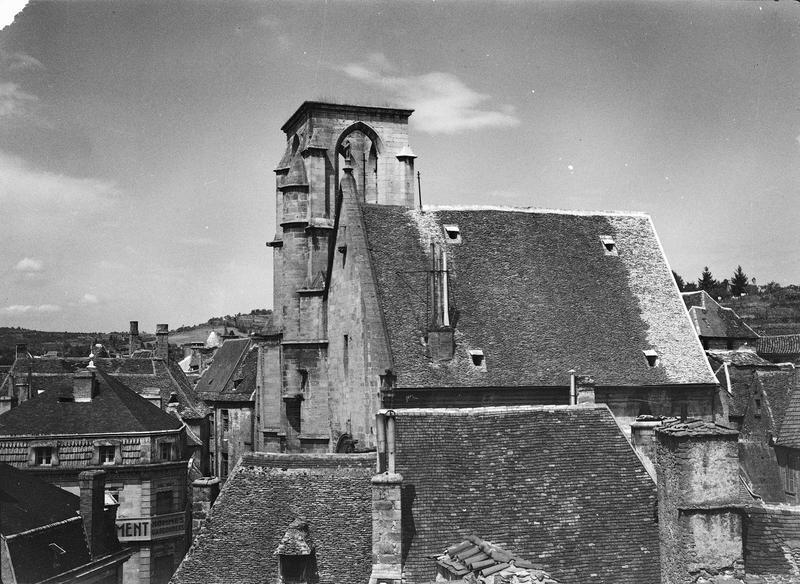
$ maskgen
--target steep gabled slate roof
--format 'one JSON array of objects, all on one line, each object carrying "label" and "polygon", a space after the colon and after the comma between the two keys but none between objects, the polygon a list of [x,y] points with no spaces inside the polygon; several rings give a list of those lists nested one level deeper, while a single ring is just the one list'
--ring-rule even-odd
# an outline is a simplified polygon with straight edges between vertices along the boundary
[{"label": "steep gabled slate roof", "polygon": [[[785,410],[776,441],[776,445],[794,448],[800,448],[800,379],[800,371],[796,369],[790,372],[794,378],[793,386]],[[777,380],[773,380],[778,387],[774,390],[782,392],[786,392],[786,382],[781,379]],[[770,395],[770,402],[773,400]]]},{"label": "steep gabled slate roof", "polygon": [[375,455],[311,455],[245,454],[227,480],[198,537],[171,580],[172,584],[217,583],[261,583],[278,579],[279,559],[275,552],[291,524],[300,518],[306,522],[314,545],[320,584],[367,583],[371,574],[372,496],[370,479],[374,471]]},{"label": "steep gabled slate roof", "polygon": [[256,388],[257,362],[258,352],[249,339],[244,339],[229,339],[225,341],[215,354],[213,362],[200,378],[195,388],[198,397],[206,401],[253,401]]},{"label": "steep gabled slate roof", "polygon": [[757,343],[757,350],[760,355],[780,357],[794,357],[800,355],[800,334],[794,334],[790,335],[766,336],[760,338]]},{"label": "steep gabled slate roof", "polygon": [[796,372],[792,370],[758,370],[755,377],[756,388],[766,395],[772,421],[772,432],[780,433],[788,410],[792,394],[795,389],[795,382]]},{"label": "steep gabled slate roof", "polygon": [[[186,419],[200,418],[206,415],[206,409],[197,399],[191,384],[177,363],[166,363],[160,359],[130,358],[97,358],[92,360],[93,364],[113,377],[118,379],[127,387],[140,394],[156,390],[160,393],[163,403],[167,403],[171,400],[177,400],[177,409],[180,416]],[[61,387],[66,388],[71,387],[73,371],[87,367],[89,358],[31,359],[23,357],[15,360],[11,372],[0,389],[3,395],[11,395],[13,379],[12,375],[22,375],[27,381],[27,375],[30,370],[33,389],[37,392]]]},{"label": "steep gabled slate roof", "polygon": [[71,388],[58,387],[50,389],[0,415],[0,436],[27,435],[45,435],[102,433],[111,434],[127,432],[179,430],[183,424],[178,418],[167,413],[100,369],[96,369],[98,395],[89,402],[67,402],[58,400],[72,395]]},{"label": "steep gabled slate roof", "polygon": [[697,291],[695,292],[683,292],[682,296],[698,335],[702,337],[748,339],[756,340],[760,337],[737,315],[733,309],[723,307],[719,304],[705,291]]},{"label": "steep gabled slate roof", "polygon": [[476,534],[538,565],[561,583],[627,583],[658,582],[660,577],[655,485],[625,437],[607,407],[523,406],[515,407],[447,409],[396,409],[396,471],[402,475],[402,524],[404,549],[408,550],[403,575],[411,584],[432,581],[437,570],[431,556],[441,553],[443,542]]},{"label": "steep gabled slate roof", "polygon": [[[649,385],[715,382],[690,323],[649,218],[643,215],[585,214],[553,211],[432,208],[420,211],[382,205],[364,205],[363,216],[381,305],[399,387],[498,386],[568,385],[570,368],[594,377],[598,385]],[[421,341],[431,319],[428,284],[431,242],[447,251],[456,346],[455,359],[438,363],[431,362]],[[462,243],[446,244],[443,225],[458,225]],[[473,366],[468,350],[481,349],[485,355],[486,371]],[[650,368],[642,350],[656,349],[660,364]],[[613,237],[618,255],[607,255],[601,236]]]}]

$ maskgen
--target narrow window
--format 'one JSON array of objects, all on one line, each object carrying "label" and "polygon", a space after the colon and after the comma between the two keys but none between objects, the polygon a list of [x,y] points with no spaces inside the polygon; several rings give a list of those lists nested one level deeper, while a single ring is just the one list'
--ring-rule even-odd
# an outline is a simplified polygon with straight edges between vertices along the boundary
[{"label": "narrow window", "polygon": [[461,237],[460,230],[458,225],[452,224],[444,224],[443,228],[445,235],[445,241],[448,243],[461,243]]},{"label": "narrow window", "polygon": [[642,351],[646,359],[648,366],[652,368],[657,366],[659,361],[659,355],[655,350],[649,349]]},{"label": "narrow window", "polygon": [[115,446],[111,445],[100,445],[99,448],[99,464],[106,465],[113,465],[115,462],[116,450]]},{"label": "narrow window", "polygon": [[300,389],[302,393],[306,393],[308,389],[308,371],[304,369],[299,369],[300,379]]},{"label": "narrow window", "polygon": [[221,458],[221,468],[220,472],[223,479],[228,476],[228,470],[229,458],[227,453],[222,453]]},{"label": "narrow window", "polygon": [[482,350],[470,350],[469,352],[471,359],[473,365],[477,367],[484,367],[484,354]]},{"label": "narrow window", "polygon": [[785,470],[785,489],[787,493],[795,494],[795,477],[796,457],[789,455],[787,458]]},{"label": "narrow window", "polygon": [[168,461],[172,460],[172,444],[168,442],[161,442],[159,445],[159,455],[160,459],[164,461]]},{"label": "narrow window", "polygon": [[756,418],[757,417],[760,418],[762,413],[761,410],[761,399],[756,398],[754,401],[755,403],[755,410],[754,414]]},{"label": "narrow window", "polygon": [[618,255],[618,252],[616,244],[614,240],[611,236],[604,236],[606,235],[600,237],[600,240],[603,245],[605,255]]},{"label": "narrow window", "polygon": [[221,410],[222,424],[222,431],[227,433],[230,429],[230,425],[229,412],[226,408]]},{"label": "narrow window", "polygon": [[302,399],[287,399],[285,402],[287,422],[293,432],[299,435],[301,432],[301,407]]},{"label": "narrow window", "polygon": [[343,341],[343,362],[344,374],[347,376],[349,372],[349,336],[344,334]]},{"label": "narrow window", "polygon": [[34,458],[35,465],[40,466],[48,466],[52,465],[53,447],[36,447],[34,450],[35,460]]},{"label": "narrow window", "polygon": [[162,491],[156,493],[156,514],[159,515],[168,514],[173,512],[173,491]]},{"label": "narrow window", "polygon": [[306,582],[307,578],[306,574],[307,560],[308,556],[304,555],[280,555],[280,569],[283,582],[287,584],[298,584]]}]

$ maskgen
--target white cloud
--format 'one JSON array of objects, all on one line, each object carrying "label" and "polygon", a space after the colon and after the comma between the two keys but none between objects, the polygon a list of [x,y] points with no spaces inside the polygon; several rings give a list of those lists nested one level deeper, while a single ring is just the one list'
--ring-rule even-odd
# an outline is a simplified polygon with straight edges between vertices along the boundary
[{"label": "white cloud", "polygon": [[84,294],[81,300],[82,305],[83,304],[95,304],[99,303],[99,299],[96,295],[89,293],[85,293],[87,294]]},{"label": "white cloud", "polygon": [[8,314],[41,313],[47,313],[58,312],[62,309],[60,306],[52,304],[43,304],[41,305],[11,305],[3,308],[2,311]]},{"label": "white cloud", "polygon": [[0,119],[4,118],[19,117],[29,113],[31,105],[39,100],[37,97],[21,90],[18,84],[11,82],[0,82]]},{"label": "white cloud", "polygon": [[25,272],[40,272],[43,268],[43,261],[32,258],[25,257],[16,264],[14,268],[16,271]]},{"label": "white cloud", "polygon": [[0,70],[9,72],[41,70],[45,69],[44,65],[39,61],[33,57],[24,53],[11,52],[0,49]]},{"label": "white cloud", "polygon": [[27,0],[4,0],[0,5],[0,30],[12,24],[16,15],[23,10],[27,3]]},{"label": "white cloud", "polygon": [[512,106],[506,105],[490,107],[491,96],[477,92],[467,86],[454,74],[443,72],[434,72],[413,76],[393,75],[394,67],[383,54],[373,54],[364,64],[352,63],[345,65],[342,69],[348,76],[366,84],[381,88],[397,100],[415,109],[413,120],[420,131],[435,134],[450,134],[468,130],[514,126],[519,123]]}]

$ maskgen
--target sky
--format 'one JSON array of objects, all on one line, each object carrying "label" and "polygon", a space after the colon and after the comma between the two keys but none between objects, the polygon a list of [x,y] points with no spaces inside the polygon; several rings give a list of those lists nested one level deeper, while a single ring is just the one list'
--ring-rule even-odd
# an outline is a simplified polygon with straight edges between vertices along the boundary
[{"label": "sky", "polygon": [[506,205],[564,209],[645,211],[651,215],[672,268],[688,280],[696,280],[706,264],[718,279],[729,278],[738,264],[758,282],[800,283],[800,3],[788,1],[666,2],[483,2],[225,1],[56,0],[29,3],[0,36],[0,326],[77,331],[126,330],[128,321],[137,319],[144,332],[163,322],[173,327],[272,305],[272,252],[265,245],[275,234],[274,172],[286,142],[280,127],[305,99],[412,108],[410,135],[425,204]]}]

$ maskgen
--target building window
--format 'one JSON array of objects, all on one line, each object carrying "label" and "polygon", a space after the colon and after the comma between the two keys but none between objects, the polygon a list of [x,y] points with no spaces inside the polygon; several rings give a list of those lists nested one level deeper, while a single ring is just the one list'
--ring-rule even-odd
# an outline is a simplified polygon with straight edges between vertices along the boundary
[{"label": "building window", "polygon": [[302,399],[286,399],[285,404],[287,421],[290,428],[293,432],[299,435],[301,432],[301,409]]},{"label": "building window", "polygon": [[222,453],[221,458],[221,465],[220,474],[223,479],[228,476],[228,470],[229,458],[227,453]]},{"label": "building window", "polygon": [[470,357],[473,365],[477,367],[484,367],[484,354],[482,350],[478,349],[479,350],[469,350]]},{"label": "building window", "polygon": [[300,391],[305,394],[308,389],[308,380],[309,378],[308,371],[304,369],[299,369],[300,379]]},{"label": "building window", "polygon": [[348,376],[349,370],[349,336],[344,334],[343,339],[343,362],[344,374]]},{"label": "building window", "polygon": [[230,425],[229,412],[226,408],[221,410],[222,424],[222,431],[227,433],[230,429]]},{"label": "building window", "polygon": [[168,461],[172,460],[173,444],[170,442],[161,442],[159,445],[159,455],[160,459],[164,461]]},{"label": "building window", "polygon": [[614,240],[611,236],[601,236],[600,239],[603,246],[605,255],[612,255],[617,256],[618,252],[616,244]]},{"label": "building window", "polygon": [[159,515],[173,513],[173,492],[171,491],[162,491],[156,493],[156,514]]},{"label": "building window", "polygon": [[444,224],[443,227],[445,235],[445,241],[448,243],[461,243],[461,237],[460,230],[458,225],[452,224]]},{"label": "building window", "polygon": [[53,448],[48,446],[44,446],[40,447],[34,447],[34,464],[37,466],[51,466],[53,463]]},{"label": "building window", "polygon": [[755,407],[754,417],[760,418],[762,414],[761,407],[761,399],[757,398],[754,401]]},{"label": "building window", "polygon": [[282,581],[287,584],[299,584],[307,582],[307,574],[308,556],[304,555],[280,555],[280,568]]},{"label": "building window", "polygon": [[658,366],[659,356],[655,350],[649,349],[642,351],[646,359],[648,366],[652,368]]},{"label": "building window", "polygon": [[785,489],[787,493],[794,494],[796,486],[795,477],[795,469],[797,466],[797,456],[788,455],[785,468]]},{"label": "building window", "polygon": [[99,464],[106,465],[111,465],[115,464],[116,452],[115,446],[111,445],[100,445],[99,448]]}]

